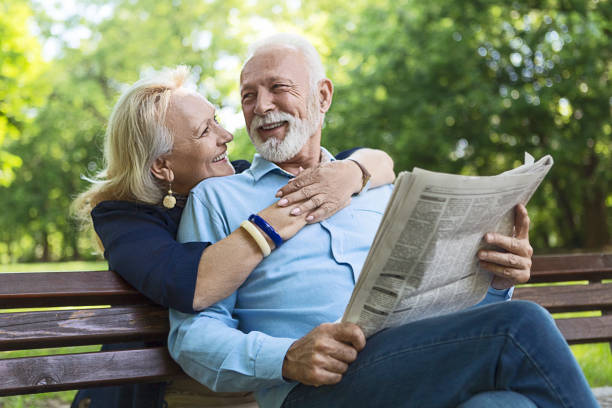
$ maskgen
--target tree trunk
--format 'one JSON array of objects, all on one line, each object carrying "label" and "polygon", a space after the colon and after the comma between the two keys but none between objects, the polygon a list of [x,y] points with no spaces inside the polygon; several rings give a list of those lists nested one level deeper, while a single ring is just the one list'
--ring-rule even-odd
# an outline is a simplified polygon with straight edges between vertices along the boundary
[{"label": "tree trunk", "polygon": [[70,240],[73,252],[72,253],[72,259],[75,260],[80,260],[81,258],[78,246],[78,233],[74,232],[70,234]]},{"label": "tree trunk", "polygon": [[584,169],[585,179],[582,187],[583,207],[582,221],[584,236],[584,247],[594,249],[602,248],[609,243],[610,237],[610,233],[607,223],[607,212],[605,203],[607,192],[594,178],[597,169],[599,164],[599,158],[591,147],[588,162]]},{"label": "tree trunk", "polygon": [[41,261],[45,262],[49,262],[50,258],[50,251],[48,239],[48,235],[46,231],[42,231],[42,239],[43,251]]},{"label": "tree trunk", "polygon": [[607,220],[607,212],[605,203],[606,195],[600,186],[594,186],[591,191],[583,193],[583,207],[584,211],[583,218],[584,244],[586,248],[597,249],[602,248],[610,243],[610,232]]},{"label": "tree trunk", "polygon": [[562,221],[559,225],[559,230],[563,235],[564,239],[562,245],[571,248],[578,248],[583,245],[583,241],[580,235],[580,228],[576,226],[576,220],[580,219],[580,217],[575,217],[574,209],[573,208],[567,192],[561,186],[558,179],[553,175],[551,175],[550,180],[556,198],[557,204],[561,211],[561,215]]}]

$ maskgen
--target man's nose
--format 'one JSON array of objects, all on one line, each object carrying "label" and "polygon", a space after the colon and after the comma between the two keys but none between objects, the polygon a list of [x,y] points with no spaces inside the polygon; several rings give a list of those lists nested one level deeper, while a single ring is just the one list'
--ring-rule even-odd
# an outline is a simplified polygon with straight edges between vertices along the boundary
[{"label": "man's nose", "polygon": [[259,91],[257,95],[256,103],[254,109],[254,113],[261,116],[266,114],[274,109],[273,97],[269,92],[265,91]]}]

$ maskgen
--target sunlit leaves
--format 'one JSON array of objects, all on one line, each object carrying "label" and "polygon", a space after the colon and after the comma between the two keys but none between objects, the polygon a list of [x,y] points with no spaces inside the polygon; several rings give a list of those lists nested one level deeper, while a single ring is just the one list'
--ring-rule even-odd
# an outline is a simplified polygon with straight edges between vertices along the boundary
[{"label": "sunlit leaves", "polygon": [[10,138],[14,140],[19,138],[26,123],[30,121],[35,114],[34,107],[40,105],[46,96],[46,87],[38,80],[47,65],[42,60],[41,47],[38,41],[30,32],[30,27],[33,22],[31,10],[27,4],[18,0],[4,0],[0,5],[0,187],[9,185],[14,177],[14,171],[21,163],[21,158],[2,150]]},{"label": "sunlit leaves", "polygon": [[[539,247],[556,246],[578,247],[603,245],[609,242],[612,223],[612,207],[603,203],[601,191],[609,191],[612,173],[609,157],[611,138],[603,129],[611,122],[610,107],[612,60],[611,5],[609,1],[575,1],[571,7],[562,2],[513,2],[488,1],[470,2],[438,1],[430,4],[408,0],[368,3],[357,15],[336,17],[335,22],[339,34],[332,60],[339,72],[335,98],[326,133],[329,143],[341,148],[356,144],[382,147],[392,153],[399,170],[416,166],[463,173],[490,174],[505,170],[526,150],[538,156],[549,152],[555,157],[556,165],[545,189],[535,197],[531,207],[536,208],[534,243]],[[340,31],[348,25],[355,26],[350,34]],[[590,218],[600,219],[599,224],[584,222]],[[380,89],[387,90],[382,99]]]},{"label": "sunlit leaves", "polygon": [[[33,0],[36,26],[51,61],[40,63],[41,44],[29,31],[27,0],[5,0],[0,8],[0,138],[6,138],[0,158],[0,174],[16,178],[2,197],[2,205],[12,210],[0,220],[0,259],[9,250],[11,259],[46,256],[56,259],[90,254],[84,237],[77,236],[66,213],[71,198],[86,185],[79,177],[99,170],[103,135],[110,110],[122,89],[150,70],[181,64],[192,65],[199,90],[218,106],[221,122],[236,134],[230,149],[232,158],[248,158],[254,153],[241,118],[238,94],[238,75],[249,44],[263,35],[278,31],[298,32],[308,37],[318,48],[335,87],[334,101],[323,132],[323,144],[334,151],[355,146],[381,147],[393,155],[397,170],[419,167],[468,174],[490,174],[505,170],[522,158],[525,149],[537,156],[551,152],[557,164],[530,205],[534,246],[581,248],[609,242],[608,230],[612,224],[612,200],[610,195],[612,135],[612,6],[610,0],[589,0],[506,2],[495,0],[458,1],[375,0],[286,0],[77,0],[69,11],[55,14],[50,3],[62,8],[61,0]],[[5,144],[11,137],[19,137],[19,143]]]}]

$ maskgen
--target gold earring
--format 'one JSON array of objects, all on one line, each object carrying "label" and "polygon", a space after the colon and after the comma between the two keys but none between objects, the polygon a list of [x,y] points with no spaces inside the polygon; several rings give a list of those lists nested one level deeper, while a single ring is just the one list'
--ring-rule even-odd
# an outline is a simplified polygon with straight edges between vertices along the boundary
[{"label": "gold earring", "polygon": [[169,189],[167,194],[163,199],[163,206],[168,209],[171,209],[175,207],[176,203],[176,199],[173,194],[173,192],[171,188],[171,183],[169,183]]}]

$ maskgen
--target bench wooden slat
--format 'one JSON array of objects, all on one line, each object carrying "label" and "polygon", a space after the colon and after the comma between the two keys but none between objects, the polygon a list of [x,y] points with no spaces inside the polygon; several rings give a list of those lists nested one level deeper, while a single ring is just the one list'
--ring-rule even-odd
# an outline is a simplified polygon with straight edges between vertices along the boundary
[{"label": "bench wooden slat", "polygon": [[23,349],[114,343],[142,340],[151,341],[162,341],[166,339],[169,328],[168,317],[168,311],[161,307],[153,306],[120,307],[99,309],[60,311],[22,312],[0,314],[0,351]]},{"label": "bench wooden slat", "polygon": [[[108,305],[113,308],[10,313],[0,314],[0,350],[6,350],[123,342],[134,340],[164,340],[168,330],[167,311],[151,303],[111,270],[92,272],[13,273],[0,275],[0,309],[36,307]],[[0,396],[53,391],[130,383],[157,382],[184,375],[176,363],[172,361],[165,346],[127,350],[6,359],[0,361]],[[535,301],[554,313],[593,310],[601,310],[605,314],[601,317],[583,317],[554,320],[569,344],[612,341],[612,314],[605,313],[612,310],[612,284],[592,283],[588,285],[521,287],[516,288],[514,298]],[[603,279],[612,279],[612,254],[587,254],[581,255],[539,256],[534,258],[531,282],[563,282],[579,280],[599,281]]]},{"label": "bench wooden slat", "polygon": [[552,313],[612,309],[612,284],[589,284],[585,285],[548,286],[528,287],[519,287],[515,289],[513,299],[518,299],[534,301],[547,309]]},{"label": "bench wooden slat", "polygon": [[533,263],[530,283],[585,280],[593,280],[612,279],[612,254],[574,254],[570,255],[557,255],[537,256],[533,258]]},{"label": "bench wooden slat", "polygon": [[173,361],[164,347],[157,347],[148,349],[74,354],[19,358],[0,360],[0,377],[2,384],[0,391],[0,396],[77,389],[95,386],[103,386],[130,383],[136,383],[155,382],[167,380],[178,375],[184,375],[178,365]]},{"label": "bench wooden slat", "polygon": [[94,271],[92,272],[54,272],[32,273],[3,273],[0,288],[0,309],[39,307],[96,305],[120,305],[150,302],[113,271]]},{"label": "bench wooden slat", "polygon": [[555,321],[560,330],[569,344],[595,343],[602,342],[609,342],[612,338],[612,315],[606,315],[608,316],[576,318],[558,319]]}]

